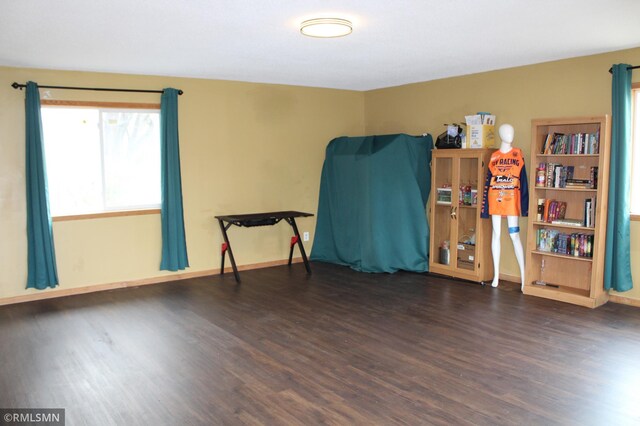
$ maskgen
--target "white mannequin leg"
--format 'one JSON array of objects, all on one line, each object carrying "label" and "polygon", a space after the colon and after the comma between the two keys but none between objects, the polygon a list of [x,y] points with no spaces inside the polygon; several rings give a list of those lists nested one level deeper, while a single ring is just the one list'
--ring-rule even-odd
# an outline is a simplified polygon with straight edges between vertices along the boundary
[{"label": "white mannequin leg", "polygon": [[500,239],[501,235],[501,221],[502,217],[499,215],[491,215],[492,223],[492,240],[491,244],[493,261],[494,271],[494,277],[492,283],[491,282],[492,287],[497,287],[499,283],[499,268],[501,249]]},{"label": "white mannequin leg", "polygon": [[[516,257],[519,266],[521,278],[521,291],[523,290],[524,286],[525,275],[524,270],[524,257],[523,248],[519,234],[519,232],[509,232],[509,234],[513,244]],[[510,229],[519,226],[519,221],[517,216],[507,216],[507,224]]]}]

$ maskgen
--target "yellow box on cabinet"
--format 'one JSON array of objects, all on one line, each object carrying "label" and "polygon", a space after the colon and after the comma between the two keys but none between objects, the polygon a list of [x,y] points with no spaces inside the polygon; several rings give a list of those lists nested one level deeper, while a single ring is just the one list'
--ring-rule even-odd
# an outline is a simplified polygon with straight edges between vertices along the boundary
[{"label": "yellow box on cabinet", "polygon": [[495,129],[494,125],[489,125],[485,124],[483,125],[477,124],[479,125],[467,125],[467,144],[469,148],[493,148],[495,141]]}]

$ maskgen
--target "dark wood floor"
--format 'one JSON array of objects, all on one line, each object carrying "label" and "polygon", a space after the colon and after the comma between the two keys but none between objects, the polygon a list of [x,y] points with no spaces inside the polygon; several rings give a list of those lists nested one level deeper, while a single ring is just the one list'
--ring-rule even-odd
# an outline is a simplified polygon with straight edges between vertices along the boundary
[{"label": "dark wood floor", "polygon": [[242,285],[236,285],[233,274],[0,307],[0,408],[37,407],[66,408],[67,425],[253,424],[542,424],[614,425],[640,423],[640,309],[612,304],[593,310],[522,295],[515,286],[503,285],[497,289],[419,274],[364,274],[334,265],[315,263],[313,276],[307,278],[301,265],[242,272]]}]

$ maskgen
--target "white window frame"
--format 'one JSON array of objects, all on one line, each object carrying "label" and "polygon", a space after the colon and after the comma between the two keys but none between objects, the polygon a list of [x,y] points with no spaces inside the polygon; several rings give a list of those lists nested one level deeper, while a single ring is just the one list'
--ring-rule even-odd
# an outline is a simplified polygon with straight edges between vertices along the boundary
[{"label": "white window frame", "polygon": [[[137,110],[139,111],[160,110],[160,104],[146,103],[99,102],[51,100],[43,99],[40,106],[53,107],[82,108],[81,107],[122,110]],[[53,216],[51,221],[56,222],[88,219],[131,216],[157,214],[161,214],[161,209],[155,206],[150,208],[121,209],[117,210],[93,213]]]}]

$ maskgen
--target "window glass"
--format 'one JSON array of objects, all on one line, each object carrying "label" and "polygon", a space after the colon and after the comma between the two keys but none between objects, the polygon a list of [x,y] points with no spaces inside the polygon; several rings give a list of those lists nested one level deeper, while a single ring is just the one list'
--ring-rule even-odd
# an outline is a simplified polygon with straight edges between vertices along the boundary
[{"label": "window glass", "polygon": [[42,118],[51,216],[73,215],[148,208],[158,208],[160,204],[160,167],[159,110],[124,110],[71,107],[46,107],[42,108]]}]

